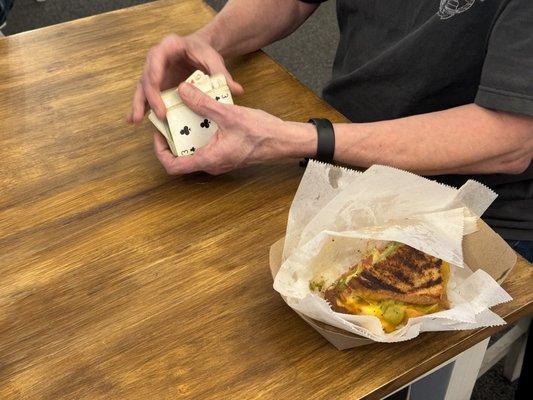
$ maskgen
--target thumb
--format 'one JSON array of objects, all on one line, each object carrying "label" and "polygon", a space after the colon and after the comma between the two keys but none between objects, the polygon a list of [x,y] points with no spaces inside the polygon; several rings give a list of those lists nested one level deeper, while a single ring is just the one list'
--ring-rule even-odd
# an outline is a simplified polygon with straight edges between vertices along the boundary
[{"label": "thumb", "polygon": [[184,82],[178,86],[178,92],[184,104],[197,114],[212,119],[217,123],[223,120],[228,111],[227,106],[213,99],[190,83]]}]

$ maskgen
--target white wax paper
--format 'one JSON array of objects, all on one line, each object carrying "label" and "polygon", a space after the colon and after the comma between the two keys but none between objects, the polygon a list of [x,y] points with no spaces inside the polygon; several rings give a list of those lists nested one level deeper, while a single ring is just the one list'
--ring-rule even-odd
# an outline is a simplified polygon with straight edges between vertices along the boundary
[{"label": "white wax paper", "polygon": [[[464,235],[476,231],[476,221],[497,196],[489,189],[476,181],[469,181],[458,190],[408,172],[385,166],[373,166],[364,173],[311,161],[303,177],[290,210],[281,268],[274,279],[274,287],[293,309],[309,317],[376,341],[389,342],[408,340],[425,331],[467,329],[504,324],[501,318],[488,309],[495,305],[512,299],[483,269],[472,273],[463,261],[462,240]],[[448,262],[452,265],[447,294],[451,304],[450,309],[420,317],[409,319],[406,325],[391,333],[385,333],[377,317],[335,313],[325,300],[309,290],[309,280],[320,276],[330,283],[362,258],[370,248],[384,241],[399,241]]]}]

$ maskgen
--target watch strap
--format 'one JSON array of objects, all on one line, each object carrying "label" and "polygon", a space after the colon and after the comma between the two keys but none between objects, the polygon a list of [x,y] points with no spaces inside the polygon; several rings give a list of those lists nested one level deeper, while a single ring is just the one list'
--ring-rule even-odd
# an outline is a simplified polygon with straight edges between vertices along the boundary
[{"label": "watch strap", "polygon": [[335,138],[334,129],[332,123],[328,119],[320,118],[311,118],[308,122],[314,124],[317,130],[317,151],[315,159],[322,162],[331,163],[333,162],[335,149]]}]

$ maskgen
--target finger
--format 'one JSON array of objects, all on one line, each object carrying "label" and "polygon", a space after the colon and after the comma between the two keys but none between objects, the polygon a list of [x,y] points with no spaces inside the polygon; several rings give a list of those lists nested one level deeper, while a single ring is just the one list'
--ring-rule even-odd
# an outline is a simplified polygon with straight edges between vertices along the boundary
[{"label": "finger", "polygon": [[141,84],[139,83],[134,94],[133,102],[132,106],[132,110],[128,118],[130,122],[135,123],[139,123],[142,119],[146,111],[146,99],[144,95],[143,89]]},{"label": "finger", "polygon": [[237,95],[241,95],[244,93],[244,89],[241,84],[240,84],[234,80],[233,79],[231,75],[227,72],[228,73],[224,73],[228,86],[232,94]]},{"label": "finger", "polygon": [[185,174],[195,172],[201,170],[198,159],[195,155],[180,157],[176,157],[172,154],[164,137],[159,133],[154,133],[154,149],[156,156],[165,169],[168,174],[175,175]]},{"label": "finger", "polygon": [[141,81],[143,93],[150,106],[154,111],[158,117],[163,120],[166,116],[166,107],[161,97],[160,90],[161,80],[162,82],[163,68],[161,57],[152,55],[148,60],[143,77]]},{"label": "finger", "polygon": [[232,76],[229,72],[226,67],[223,59],[218,53],[214,53],[209,55],[206,59],[205,63],[205,67],[208,71],[210,75],[219,74],[223,74],[225,77],[229,88],[232,93],[236,95],[240,95],[244,93],[244,89],[239,83],[234,80]]},{"label": "finger", "polygon": [[185,105],[189,107],[195,113],[212,119],[218,123],[223,122],[229,111],[229,106],[221,103],[213,99],[194,86],[186,82],[184,82],[179,85],[178,90],[179,94]]},{"label": "finger", "polygon": [[146,99],[158,117],[163,120],[166,116],[166,107],[161,97],[161,87],[165,73],[165,69],[170,59],[184,54],[185,48],[182,38],[176,35],[170,35],[163,39],[161,43],[150,51],[147,60],[145,71],[143,75],[143,88]]},{"label": "finger", "polygon": [[[228,87],[229,87],[231,92],[236,95],[241,95],[244,93],[244,89],[241,84],[235,81],[230,77],[228,81]],[[228,79],[228,77],[225,78]]]},{"label": "finger", "polygon": [[240,95],[244,93],[243,87],[237,82],[233,78],[223,63],[223,61],[221,66],[217,61],[214,66],[210,66],[208,67],[210,75],[220,74],[224,75],[229,88],[232,94],[236,95]]}]

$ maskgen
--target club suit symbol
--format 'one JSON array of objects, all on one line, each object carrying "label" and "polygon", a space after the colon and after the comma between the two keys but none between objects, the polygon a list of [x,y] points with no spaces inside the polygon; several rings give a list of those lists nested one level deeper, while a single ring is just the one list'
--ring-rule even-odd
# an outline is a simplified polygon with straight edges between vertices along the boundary
[{"label": "club suit symbol", "polygon": [[[440,4],[438,14],[439,17],[444,20],[452,17],[467,10],[472,7],[476,0],[440,0]],[[481,0],[479,1],[485,1]]]},{"label": "club suit symbol", "polygon": [[203,128],[209,128],[210,126],[210,121],[208,119],[204,119],[203,122],[201,122],[200,126]]},{"label": "club suit symbol", "polygon": [[184,127],[181,131],[180,129],[180,134],[183,135],[189,135],[190,133],[190,128],[188,126],[184,126]]}]

